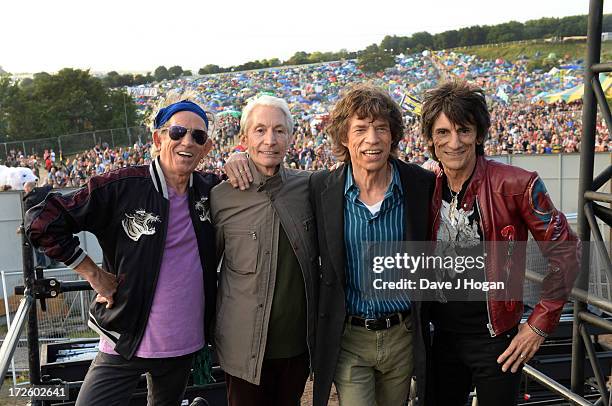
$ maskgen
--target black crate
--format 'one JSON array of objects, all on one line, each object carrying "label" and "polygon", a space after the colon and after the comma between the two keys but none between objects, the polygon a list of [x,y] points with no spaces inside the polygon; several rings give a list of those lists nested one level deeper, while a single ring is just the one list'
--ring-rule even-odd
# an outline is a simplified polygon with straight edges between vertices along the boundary
[{"label": "black crate", "polygon": [[96,344],[99,340],[96,338],[90,338],[88,339],[77,339],[59,343],[46,344],[42,344],[40,357],[41,363],[41,378],[47,376],[51,379],[60,379],[67,382],[79,381],[83,380],[91,363],[96,353],[92,354],[91,359],[70,361],[58,361],[58,351],[63,350],[72,350],[76,349],[78,345],[87,344]]},{"label": "black crate", "polygon": [[[46,383],[50,380],[59,380],[68,385],[69,400],[60,402],[43,402],[44,405],[63,406],[74,406],[81,386],[95,353],[87,360],[76,360],[72,361],[58,360],[58,351],[63,350],[75,350],[80,345],[88,345],[95,344],[99,341],[96,337],[92,339],[77,339],[59,343],[41,345],[41,376]],[[216,354],[213,354],[213,378],[216,383],[200,386],[194,386],[191,377],[184,396],[184,402],[190,405],[197,396],[207,400],[210,406],[227,406],[227,394],[225,382],[225,374],[218,365]],[[146,378],[143,374],[130,402],[130,406],[146,406]]]}]

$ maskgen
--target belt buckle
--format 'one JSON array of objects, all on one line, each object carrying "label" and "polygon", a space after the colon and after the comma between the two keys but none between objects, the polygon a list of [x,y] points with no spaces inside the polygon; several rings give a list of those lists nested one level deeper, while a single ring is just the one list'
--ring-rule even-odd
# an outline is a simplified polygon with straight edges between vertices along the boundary
[{"label": "belt buckle", "polygon": [[371,331],[375,331],[375,329],[369,327],[369,323],[373,323],[377,322],[377,319],[366,318],[364,327],[365,325],[366,330]]}]

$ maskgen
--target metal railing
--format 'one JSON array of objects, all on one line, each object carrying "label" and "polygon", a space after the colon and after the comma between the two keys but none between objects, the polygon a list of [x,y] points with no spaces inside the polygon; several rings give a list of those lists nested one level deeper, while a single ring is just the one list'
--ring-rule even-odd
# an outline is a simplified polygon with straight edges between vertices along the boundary
[{"label": "metal railing", "polygon": [[64,156],[83,152],[92,148],[96,145],[108,144],[111,148],[133,146],[136,142],[146,143],[151,137],[150,131],[147,127],[139,126],[134,127],[109,129],[80,133],[60,135],[56,137],[42,138],[14,141],[0,142],[0,159],[6,160],[11,151],[21,151],[27,156],[35,154],[42,158],[44,150],[54,150],[59,158],[60,150]]},{"label": "metal railing", "polygon": [[[31,307],[36,304],[34,298],[29,292],[25,292],[24,296],[21,300],[13,322],[10,327],[0,349],[0,377],[4,378],[9,368],[9,366],[13,358],[13,355],[18,344],[21,333]],[[0,382],[0,389],[4,380],[3,378]]]},{"label": "metal railing", "polygon": [[[612,322],[587,311],[579,313],[579,322],[574,318],[574,327],[578,325],[580,337],[585,346],[587,351],[587,355],[594,373],[601,396],[601,402],[605,405],[609,404],[606,396],[607,390],[592,342],[587,333],[584,323],[589,323],[602,329],[607,331],[612,332]],[[524,374],[550,390],[560,395],[567,400],[577,405],[594,405],[582,397],[583,393],[578,393],[565,387],[551,378],[529,365],[525,365],[523,371]],[[570,299],[596,307],[608,313],[612,314],[612,302],[604,298],[589,293],[589,292],[578,287],[574,287],[570,294]],[[544,280],[544,276],[532,271],[527,270],[525,274],[527,280],[538,284],[542,284]],[[575,366],[574,360],[572,360],[572,371]]]},{"label": "metal railing", "polygon": [[[612,166],[608,166],[603,172],[594,178],[594,153],[597,110],[598,104],[609,130],[612,134],[612,116],[598,77],[599,72],[612,72],[612,63],[600,63],[602,21],[603,17],[603,0],[590,0],[588,24],[587,57],[585,63],[583,107],[583,133],[581,141],[581,166],[580,164],[578,207],[583,209],[578,214],[578,232],[583,245],[579,276],[571,296],[574,301],[574,315],[572,337],[571,380],[571,391],[530,366],[525,366],[524,373],[552,391],[562,396],[575,405],[594,405],[584,398],[584,367],[585,357],[589,361],[595,377],[599,398],[594,404],[610,405],[609,393],[592,340],[585,327],[590,324],[612,333],[612,322],[588,311],[587,304],[612,314],[612,301],[588,294],[588,285],[591,260],[590,246],[591,234],[594,238],[594,247],[596,252],[604,261],[604,269],[610,282],[612,278],[612,268],[609,254],[596,221],[597,217],[609,226],[612,225],[612,210],[595,202],[612,203],[612,194],[597,191],[612,178]],[[531,280],[538,281],[538,276],[528,272],[526,277]]]}]

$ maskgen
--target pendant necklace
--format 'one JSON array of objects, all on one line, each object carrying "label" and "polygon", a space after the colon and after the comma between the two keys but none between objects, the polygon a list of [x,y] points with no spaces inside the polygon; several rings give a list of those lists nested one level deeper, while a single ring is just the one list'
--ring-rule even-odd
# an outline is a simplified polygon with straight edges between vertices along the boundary
[{"label": "pendant necklace", "polygon": [[456,224],[457,207],[458,203],[458,196],[461,192],[453,192],[453,191],[447,183],[447,186],[451,195],[451,199],[449,211],[449,217],[453,225]]}]

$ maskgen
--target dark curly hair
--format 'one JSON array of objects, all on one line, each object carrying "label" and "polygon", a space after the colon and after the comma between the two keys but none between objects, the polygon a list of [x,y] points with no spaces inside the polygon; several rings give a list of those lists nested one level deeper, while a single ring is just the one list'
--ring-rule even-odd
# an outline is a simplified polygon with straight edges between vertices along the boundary
[{"label": "dark curly hair", "polygon": [[438,160],[433,147],[430,143],[433,138],[433,125],[440,114],[444,113],[450,122],[463,126],[470,124],[476,127],[477,135],[476,155],[484,155],[484,142],[487,136],[491,124],[490,115],[488,110],[483,89],[462,80],[457,80],[444,83],[426,93],[422,104],[421,115],[421,130],[422,136],[428,145],[429,151],[433,159]]},{"label": "dark curly hair", "polygon": [[388,121],[392,137],[391,150],[391,155],[396,157],[398,144],[403,136],[404,124],[401,109],[388,93],[381,89],[369,84],[360,84],[352,87],[337,103],[331,113],[330,122],[326,128],[327,133],[332,141],[332,151],[339,160],[345,162],[350,161],[349,150],[342,144],[347,142],[349,121],[354,116],[360,119],[370,118],[374,120],[379,119]]}]

